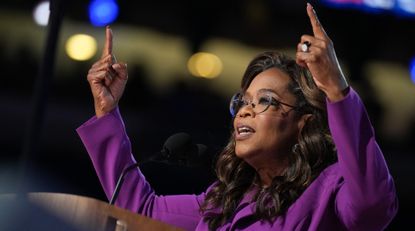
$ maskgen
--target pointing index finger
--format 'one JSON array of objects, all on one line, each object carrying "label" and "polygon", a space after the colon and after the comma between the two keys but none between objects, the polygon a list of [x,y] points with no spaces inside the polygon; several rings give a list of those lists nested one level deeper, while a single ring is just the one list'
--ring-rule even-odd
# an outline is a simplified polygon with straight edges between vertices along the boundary
[{"label": "pointing index finger", "polygon": [[110,54],[112,54],[112,43],[113,37],[111,28],[108,25],[106,28],[106,36],[104,48],[102,55],[102,58]]},{"label": "pointing index finger", "polygon": [[327,35],[319,20],[315,11],[310,3],[307,3],[307,13],[309,17],[312,27],[314,35],[317,38],[324,39],[322,38],[327,38]]}]

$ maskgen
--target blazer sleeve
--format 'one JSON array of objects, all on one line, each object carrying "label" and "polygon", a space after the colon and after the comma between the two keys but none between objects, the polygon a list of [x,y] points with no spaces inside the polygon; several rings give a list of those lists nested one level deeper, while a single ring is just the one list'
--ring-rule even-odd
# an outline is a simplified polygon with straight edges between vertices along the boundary
[{"label": "blazer sleeve", "polygon": [[[115,188],[116,183],[124,168],[136,162],[132,154],[130,142],[126,132],[125,126],[118,108],[100,118],[93,117],[78,128],[77,132],[81,139],[91,159],[99,179],[107,197],[111,198]],[[201,218],[199,210],[200,206],[204,199],[205,194],[194,195],[157,196],[138,168],[126,174],[123,185],[116,201],[116,205],[140,214],[189,230],[194,230]]]},{"label": "blazer sleeve", "polygon": [[335,204],[337,213],[340,219],[349,230],[383,230],[390,222],[397,213],[398,205],[394,183],[382,153],[375,139],[375,133],[363,104],[357,93],[351,87],[347,96],[339,102],[330,103],[327,99],[328,120],[331,133],[338,152],[339,174],[343,181],[337,192]]}]

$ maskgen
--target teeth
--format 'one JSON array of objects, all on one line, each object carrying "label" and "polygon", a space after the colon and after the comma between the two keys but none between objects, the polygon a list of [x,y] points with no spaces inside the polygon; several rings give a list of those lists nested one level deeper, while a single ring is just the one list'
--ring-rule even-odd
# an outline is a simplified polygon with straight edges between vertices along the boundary
[{"label": "teeth", "polygon": [[241,133],[247,133],[252,132],[252,129],[248,127],[245,126],[243,127],[238,128],[238,132]]}]

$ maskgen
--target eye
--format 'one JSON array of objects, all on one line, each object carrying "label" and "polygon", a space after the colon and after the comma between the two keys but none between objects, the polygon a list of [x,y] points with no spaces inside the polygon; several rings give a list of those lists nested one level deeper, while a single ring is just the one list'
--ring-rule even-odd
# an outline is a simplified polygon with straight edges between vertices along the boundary
[{"label": "eye", "polygon": [[259,104],[264,105],[268,105],[270,102],[271,97],[263,96],[259,98],[258,103]]},{"label": "eye", "polygon": [[271,98],[271,105],[276,107],[277,108],[281,108],[281,102],[272,97]]}]

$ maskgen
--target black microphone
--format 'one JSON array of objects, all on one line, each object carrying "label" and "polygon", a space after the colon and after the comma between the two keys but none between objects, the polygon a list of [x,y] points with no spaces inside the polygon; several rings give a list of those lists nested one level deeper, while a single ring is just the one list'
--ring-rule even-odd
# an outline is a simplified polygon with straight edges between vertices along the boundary
[{"label": "black microphone", "polygon": [[162,160],[166,161],[170,163],[179,163],[183,164],[183,163],[192,150],[191,150],[193,143],[191,138],[189,134],[182,132],[171,135],[167,140],[166,140],[160,153],[154,157],[149,160]]},{"label": "black microphone", "polygon": [[203,144],[194,144],[189,134],[183,132],[177,133],[169,137],[166,141],[159,155],[152,159],[155,160],[160,160],[166,162],[170,164],[175,164],[184,166],[189,167],[198,167],[203,164],[206,160],[207,146]]},{"label": "black microphone", "polygon": [[111,199],[109,203],[110,205],[114,204],[117,198],[125,177],[127,173],[143,164],[147,162],[154,161],[165,161],[168,163],[173,163],[181,165],[190,166],[198,165],[202,164],[201,158],[198,157],[204,157],[208,146],[201,144],[194,144],[189,134],[182,132],[171,135],[165,142],[162,149],[158,154],[147,159],[139,163],[135,163],[128,166],[122,171],[120,177],[119,177]]}]

